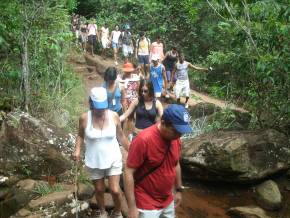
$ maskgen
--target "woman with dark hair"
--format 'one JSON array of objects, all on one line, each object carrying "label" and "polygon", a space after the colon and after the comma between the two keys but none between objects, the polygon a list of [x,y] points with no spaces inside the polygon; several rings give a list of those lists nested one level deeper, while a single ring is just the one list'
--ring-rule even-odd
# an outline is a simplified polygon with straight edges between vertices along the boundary
[{"label": "woman with dark hair", "polygon": [[113,111],[117,113],[118,113],[119,117],[123,112],[123,108],[125,97],[125,90],[121,90],[119,87],[119,84],[116,79],[117,79],[117,69],[114,67],[110,67],[106,69],[104,76],[104,81],[103,87],[106,88],[107,93],[108,97],[108,108]]},{"label": "woman with dark hair", "polygon": [[126,112],[121,116],[120,117],[121,122],[123,121],[129,116],[134,113],[136,117],[134,133],[137,134],[142,130],[156,123],[161,117],[163,113],[163,107],[160,101],[154,98],[154,91],[152,83],[150,80],[142,79],[140,82],[138,94],[138,98],[133,101],[130,105]]}]

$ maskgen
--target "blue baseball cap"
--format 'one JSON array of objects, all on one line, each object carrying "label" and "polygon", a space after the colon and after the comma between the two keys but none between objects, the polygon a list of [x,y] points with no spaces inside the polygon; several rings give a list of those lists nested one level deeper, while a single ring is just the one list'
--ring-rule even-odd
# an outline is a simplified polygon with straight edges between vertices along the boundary
[{"label": "blue baseball cap", "polygon": [[164,121],[172,123],[172,124],[176,130],[177,131],[181,134],[184,134],[192,132],[192,129],[189,122],[190,121],[190,117],[188,112],[185,108],[184,106],[176,104],[170,104],[164,111],[162,117]]},{"label": "blue baseball cap", "polygon": [[104,109],[108,108],[107,92],[105,88],[103,87],[95,87],[91,89],[90,97],[92,101],[92,104],[93,108],[98,109]]}]

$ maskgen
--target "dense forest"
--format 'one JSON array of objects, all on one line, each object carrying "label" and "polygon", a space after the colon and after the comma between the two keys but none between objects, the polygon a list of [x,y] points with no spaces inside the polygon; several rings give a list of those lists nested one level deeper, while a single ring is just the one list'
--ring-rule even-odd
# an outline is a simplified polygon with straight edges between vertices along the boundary
[{"label": "dense forest", "polygon": [[49,120],[53,118],[53,114],[61,114],[64,110],[69,113],[69,125],[75,123],[76,118],[79,114],[79,103],[83,97],[81,80],[71,71],[68,60],[68,55],[74,47],[74,41],[70,26],[72,12],[88,18],[96,18],[98,27],[107,23],[111,30],[117,24],[121,26],[125,23],[129,23],[136,38],[140,31],[144,31],[153,40],[159,34],[167,47],[175,45],[184,52],[187,60],[197,64],[214,67],[214,71],[206,74],[199,74],[191,73],[191,80],[197,90],[208,93],[209,95],[233,102],[247,109],[253,115],[252,128],[265,128],[272,127],[284,132],[290,132],[290,57],[289,36],[290,30],[289,21],[290,9],[288,0],[257,0],[253,1],[245,0],[173,0],[169,1],[161,0],[120,0],[116,1],[100,0],[75,1],[71,0],[50,0],[44,1],[22,0],[1,0],[0,5],[0,60],[1,64],[0,73],[0,110],[8,111],[18,107],[28,111],[38,116],[44,116]]}]

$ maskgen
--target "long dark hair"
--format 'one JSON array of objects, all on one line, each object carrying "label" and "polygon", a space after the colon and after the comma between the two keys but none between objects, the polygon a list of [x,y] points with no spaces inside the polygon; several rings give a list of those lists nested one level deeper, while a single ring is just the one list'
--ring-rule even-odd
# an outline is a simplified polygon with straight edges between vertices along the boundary
[{"label": "long dark hair", "polygon": [[114,67],[108,67],[105,72],[104,75],[104,80],[107,84],[108,81],[115,81],[117,77],[117,73],[118,73],[116,68]]},{"label": "long dark hair", "polygon": [[148,89],[148,93],[149,97],[155,98],[154,97],[154,90],[153,85],[151,81],[147,79],[141,79],[138,92],[139,101],[140,103],[144,103],[144,98],[142,94],[142,90],[145,85]]}]

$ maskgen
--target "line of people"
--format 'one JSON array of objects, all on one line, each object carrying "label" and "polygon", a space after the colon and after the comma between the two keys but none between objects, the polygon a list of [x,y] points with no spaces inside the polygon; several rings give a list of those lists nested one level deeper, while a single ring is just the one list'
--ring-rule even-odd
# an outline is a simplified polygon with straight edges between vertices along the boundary
[{"label": "line of people", "polygon": [[[140,81],[135,79],[138,75],[138,70],[130,63],[126,63],[123,68],[124,75],[119,76],[116,67],[109,67],[104,74],[104,84],[100,87],[94,87],[91,91],[89,99],[90,110],[81,115],[79,122],[79,129],[75,147],[74,160],[81,161],[81,147],[85,145],[85,156],[84,160],[87,172],[95,187],[95,195],[99,208],[94,217],[108,218],[109,216],[105,209],[104,197],[105,187],[104,179],[108,178],[109,186],[115,206],[110,217],[115,218],[121,218],[121,201],[120,176],[124,167],[124,187],[129,209],[128,217],[135,218],[175,217],[175,207],[179,205],[181,201],[182,184],[181,179],[181,172],[179,164],[180,148],[180,135],[190,132],[189,116],[184,106],[175,104],[169,105],[164,111],[161,102],[155,97],[153,83],[144,77]],[[131,115],[135,120],[134,133],[135,137],[131,143],[123,132],[121,122]],[[118,144],[121,144],[128,153],[123,153],[123,164],[121,150]],[[175,187],[174,194],[171,188]]]},{"label": "line of people", "polygon": [[[112,47],[116,49],[115,61],[117,61],[117,54],[120,40],[115,39],[122,37],[123,54],[126,58],[120,74],[115,66],[109,67],[104,74],[104,84],[100,87],[94,87],[91,91],[89,99],[90,105],[89,111],[81,115],[79,122],[79,129],[73,156],[78,162],[81,158],[81,148],[85,144],[85,156],[84,161],[89,176],[95,186],[96,199],[99,207],[95,217],[105,218],[109,217],[105,210],[104,197],[105,186],[104,179],[108,178],[110,188],[115,207],[110,217],[121,218],[121,203],[120,176],[124,169],[124,187],[129,209],[128,218],[144,218],[175,217],[175,207],[181,203],[183,189],[179,161],[181,150],[181,144],[180,137],[184,134],[191,132],[189,117],[187,110],[190,95],[188,71],[189,68],[202,71],[208,71],[209,69],[195,66],[184,60],[184,55],[174,47],[164,55],[163,51],[164,47],[159,37],[152,45],[144,32],[140,33],[140,38],[136,40],[135,55],[138,60],[138,66],[131,63],[129,57],[133,55],[133,41],[129,26],[125,26],[125,30],[121,33],[116,26],[115,32],[108,38],[109,32],[106,26],[101,29],[108,33],[98,33],[96,24],[93,20],[86,28],[88,33],[88,40],[92,47],[101,36],[107,36],[102,41],[103,48],[111,42]],[[164,110],[159,97],[168,95],[175,85],[176,100],[180,103],[180,96],[185,95],[186,99],[185,107],[179,104],[171,104]],[[119,144],[127,151],[122,153]],[[133,134],[129,133],[132,128]]]}]

